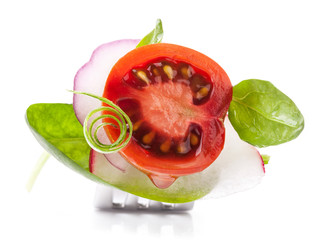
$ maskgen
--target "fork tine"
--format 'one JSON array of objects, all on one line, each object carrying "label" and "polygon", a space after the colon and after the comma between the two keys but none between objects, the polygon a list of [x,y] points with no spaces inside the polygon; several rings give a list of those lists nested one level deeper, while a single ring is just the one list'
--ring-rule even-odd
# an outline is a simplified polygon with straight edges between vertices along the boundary
[{"label": "fork tine", "polygon": [[148,209],[150,204],[150,200],[145,198],[139,197],[138,196],[137,205],[138,209]]},{"label": "fork tine", "polygon": [[124,208],[125,206],[128,195],[126,192],[118,190],[119,189],[113,189],[112,194],[112,204],[113,208]]},{"label": "fork tine", "polygon": [[171,203],[168,203],[162,202],[162,209],[165,210],[173,210],[175,208],[175,204]]},{"label": "fork tine", "polygon": [[133,195],[123,191],[113,188],[101,185],[97,185],[96,193],[94,203],[94,207],[101,209],[125,209],[130,210],[128,209],[135,210],[157,210],[162,211],[160,210],[175,211],[185,211],[193,209],[194,202],[183,203],[179,204],[160,202],[155,201]]}]

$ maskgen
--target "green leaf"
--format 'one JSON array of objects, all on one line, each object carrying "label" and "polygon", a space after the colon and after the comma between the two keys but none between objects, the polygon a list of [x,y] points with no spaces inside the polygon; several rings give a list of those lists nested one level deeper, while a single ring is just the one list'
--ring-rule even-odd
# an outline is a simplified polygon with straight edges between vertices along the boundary
[{"label": "green leaf", "polygon": [[294,139],[301,133],[304,127],[304,118],[299,110],[292,100],[279,90],[271,83],[267,81],[255,79],[248,79],[250,80],[245,80],[233,87],[233,98],[229,109],[228,116],[233,126],[239,135],[241,139],[257,147],[263,147],[280,144]]},{"label": "green leaf", "polygon": [[[41,140],[46,140],[46,142],[40,141],[52,150],[58,150],[63,153],[81,167],[85,169],[89,169],[88,161],[90,148],[85,139],[83,133],[83,127],[78,121],[74,113],[72,105],[68,104],[34,104],[29,107],[26,112],[27,122],[38,138],[41,137]],[[46,144],[47,141],[50,145]]]},{"label": "green leaf", "polygon": [[162,41],[163,36],[163,32],[162,23],[160,19],[157,19],[156,23],[156,27],[140,41],[136,47],[136,48],[139,47],[146,45],[152,44],[159,43]]}]

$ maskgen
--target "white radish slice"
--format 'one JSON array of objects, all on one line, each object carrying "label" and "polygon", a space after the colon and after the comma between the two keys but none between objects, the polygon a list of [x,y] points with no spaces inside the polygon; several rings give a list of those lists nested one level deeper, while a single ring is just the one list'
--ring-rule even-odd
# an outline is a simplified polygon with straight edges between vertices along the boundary
[{"label": "white radish slice", "polygon": [[[263,160],[260,154],[256,148],[240,139],[237,133],[234,129],[227,117],[225,121],[226,135],[224,148],[220,156],[214,161],[213,166],[218,174],[215,186],[208,197],[222,197],[234,193],[246,190],[252,188],[260,183],[265,173],[265,169]],[[211,169],[207,169],[204,171],[212,171]]]},{"label": "white radish slice", "polygon": [[[78,70],[74,79],[74,91],[82,91],[100,96],[102,96],[106,82],[108,76],[110,71],[114,65],[118,60],[120,58],[130,51],[136,47],[139,42],[139,40],[124,39],[104,44],[98,47],[93,53],[89,61],[83,66]],[[73,105],[75,113],[80,123],[83,124],[86,117],[89,112],[101,106],[101,102],[97,101],[97,100],[90,97],[78,94],[74,94]]]},{"label": "white radish slice", "polygon": [[130,165],[127,168],[125,172],[121,172],[113,167],[102,154],[92,151],[90,159],[90,168],[91,172],[108,183],[120,189],[136,195],[158,201],[173,202],[188,202],[202,197],[209,193],[208,197],[221,197],[251,188],[257,185],[262,179],[265,173],[263,161],[258,151],[252,146],[240,139],[227,118],[225,122],[226,130],[225,146],[219,157],[206,169],[202,172],[178,178],[173,185],[166,189],[159,189],[154,186],[145,174]]},{"label": "white radish slice", "polygon": [[[102,97],[108,75],[110,71],[119,58],[120,58],[136,47],[140,40],[124,39],[104,44],[98,47],[93,53],[89,61],[79,69],[74,79],[74,91],[81,91],[94,94]],[[101,106],[101,102],[93,98],[84,95],[74,94],[73,105],[75,114],[82,125],[88,113]],[[113,166],[124,172],[127,167],[129,163],[119,160],[120,156],[118,153],[108,155],[108,159]],[[110,143],[106,135],[103,131],[98,131],[98,139],[103,143],[108,144]],[[99,125],[102,121],[98,121],[95,125]]]},{"label": "white radish slice", "polygon": [[112,166],[118,169],[123,172],[126,172],[127,168],[131,166],[121,155],[116,152],[115,153],[105,154],[104,153],[105,158],[109,161]]}]

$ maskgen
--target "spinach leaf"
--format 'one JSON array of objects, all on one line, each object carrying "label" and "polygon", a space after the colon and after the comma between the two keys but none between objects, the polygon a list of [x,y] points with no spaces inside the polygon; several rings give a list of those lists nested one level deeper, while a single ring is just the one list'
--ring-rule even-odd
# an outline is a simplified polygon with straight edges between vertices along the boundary
[{"label": "spinach leaf", "polygon": [[257,147],[263,147],[280,144],[291,140],[295,138],[300,134],[304,127],[304,118],[299,110],[292,100],[279,90],[271,83],[267,81],[255,79],[249,79],[241,82],[233,87],[233,98],[229,109],[228,116],[233,126],[239,135],[241,139]]},{"label": "spinach leaf", "polygon": [[[89,163],[88,163],[90,148],[84,137],[82,125],[78,121],[75,115],[71,104],[33,104],[27,109],[26,116],[27,122],[38,141],[48,149],[49,147],[49,152],[60,155],[63,153],[68,158],[80,167],[89,170]],[[70,163],[63,160],[63,163],[70,165]]]},{"label": "spinach leaf", "polygon": [[163,32],[162,23],[160,19],[157,19],[156,23],[156,27],[140,41],[136,47],[137,48],[145,45],[159,43],[162,41],[163,36]]}]

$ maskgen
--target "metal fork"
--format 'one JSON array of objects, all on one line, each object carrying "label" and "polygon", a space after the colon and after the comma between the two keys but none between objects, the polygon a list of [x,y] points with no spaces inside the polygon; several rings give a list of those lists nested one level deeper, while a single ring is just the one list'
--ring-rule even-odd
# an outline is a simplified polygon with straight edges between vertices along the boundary
[{"label": "metal fork", "polygon": [[163,211],[187,211],[192,209],[194,205],[194,202],[182,203],[172,203],[160,202],[151,200],[133,195],[115,188],[110,187],[102,185],[97,185],[96,193],[94,200],[94,206],[99,209],[115,209],[136,210],[140,210],[144,211],[148,210]]}]

